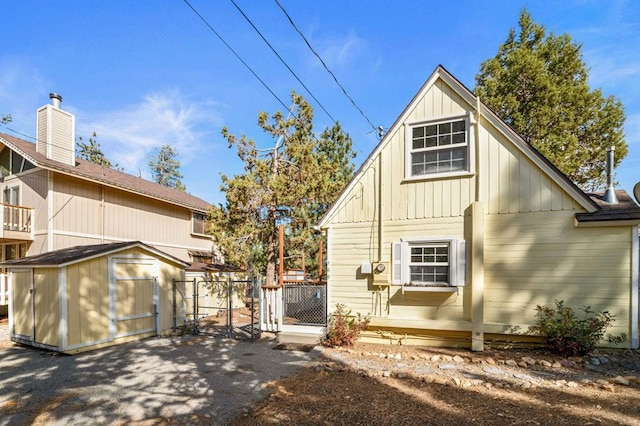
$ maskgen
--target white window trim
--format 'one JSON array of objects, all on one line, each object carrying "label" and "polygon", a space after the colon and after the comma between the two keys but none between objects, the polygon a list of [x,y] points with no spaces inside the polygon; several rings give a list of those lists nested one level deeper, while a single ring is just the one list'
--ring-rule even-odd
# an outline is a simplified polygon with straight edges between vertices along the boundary
[{"label": "white window trim", "polygon": [[[391,261],[392,265],[391,280],[393,285],[401,285],[403,291],[457,291],[458,287],[465,286],[468,274],[467,271],[467,258],[466,241],[456,236],[441,236],[437,237],[415,237],[403,238],[398,242],[392,243],[392,257]],[[439,243],[444,243],[449,245],[449,284],[445,286],[441,285],[410,285],[410,249],[411,245],[423,245],[436,244]]]},{"label": "white window trim", "polygon": [[[2,198],[2,204],[21,206],[22,200],[22,182],[10,182],[5,185],[3,189]],[[16,204],[12,204],[10,200],[5,200],[6,191],[9,191],[9,199],[12,195],[12,193],[17,190],[17,196],[18,200],[17,200]]]},{"label": "white window trim", "polygon": [[[473,126],[477,125],[473,114],[470,110],[468,113],[448,116],[440,116],[425,120],[410,121],[405,123],[405,172],[404,181],[414,181],[435,180],[454,177],[471,177],[475,175],[475,132]],[[467,162],[465,170],[450,172],[426,174],[414,176],[411,173],[411,155],[413,151],[412,146],[412,132],[414,127],[435,124],[451,122],[456,121],[464,118],[465,122],[467,135]]]},{"label": "white window trim", "polygon": [[204,217],[203,225],[203,229],[207,227],[206,226],[207,214],[202,213],[198,212],[192,211],[191,218],[191,234],[197,236],[203,236],[208,237],[207,233],[203,233],[195,232],[195,217],[193,217],[197,214],[200,215]]}]

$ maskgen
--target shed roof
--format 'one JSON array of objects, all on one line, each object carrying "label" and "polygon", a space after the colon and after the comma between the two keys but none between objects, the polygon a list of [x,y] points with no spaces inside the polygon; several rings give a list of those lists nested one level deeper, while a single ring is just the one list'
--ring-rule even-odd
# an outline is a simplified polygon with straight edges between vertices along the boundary
[{"label": "shed roof", "polygon": [[153,247],[139,241],[130,241],[128,242],[118,242],[93,245],[87,245],[70,247],[23,258],[0,262],[0,266],[11,268],[26,267],[59,267],[114,253],[135,247],[140,247],[161,257],[185,267],[189,266],[188,263],[161,251]]},{"label": "shed roof", "polygon": [[244,270],[243,268],[232,265],[226,264],[213,264],[198,262],[193,262],[187,269],[187,271],[194,272],[243,272]]},{"label": "shed roof", "polygon": [[77,177],[81,179],[91,181],[170,203],[194,210],[206,212],[210,206],[208,202],[182,191],[171,188],[113,169],[102,166],[79,158],[75,158],[75,166],[70,165],[54,160],[49,159],[45,156],[37,152],[35,144],[0,132],[0,142],[21,155],[38,167]]},{"label": "shed roof", "polygon": [[618,200],[618,204],[609,204],[604,201],[604,193],[594,193],[588,194],[597,205],[599,209],[595,212],[591,213],[576,213],[576,219],[579,223],[600,222],[627,221],[635,221],[640,223],[640,206],[623,190],[616,190],[615,193]]}]

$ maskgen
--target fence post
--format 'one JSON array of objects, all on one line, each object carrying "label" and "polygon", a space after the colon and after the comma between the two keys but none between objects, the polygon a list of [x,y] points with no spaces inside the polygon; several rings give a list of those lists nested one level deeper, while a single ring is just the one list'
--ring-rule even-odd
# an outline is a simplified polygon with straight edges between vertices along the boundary
[{"label": "fence post", "polygon": [[233,299],[232,301],[233,296],[232,289],[233,285],[230,277],[227,277],[227,337],[232,339],[233,335],[233,311],[232,313],[233,307]]},{"label": "fence post", "polygon": [[174,277],[172,280],[172,285],[173,307],[173,331],[175,335],[177,328],[177,296],[176,281]]},{"label": "fence post", "polygon": [[193,296],[194,321],[193,330],[193,334],[196,335],[199,333],[198,314],[198,292],[196,278],[193,278],[192,284]]},{"label": "fence post", "polygon": [[251,314],[251,323],[250,327],[251,337],[251,342],[255,341],[254,340],[254,333],[255,313],[254,300],[256,285],[256,279],[254,276],[251,282],[251,300],[250,304]]}]

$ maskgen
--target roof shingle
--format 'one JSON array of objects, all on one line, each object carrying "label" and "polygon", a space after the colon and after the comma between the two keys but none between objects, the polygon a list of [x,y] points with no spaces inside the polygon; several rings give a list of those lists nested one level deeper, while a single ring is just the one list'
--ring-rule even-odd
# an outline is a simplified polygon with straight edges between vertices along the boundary
[{"label": "roof shingle", "polygon": [[0,142],[17,152],[39,167],[78,177],[81,179],[93,181],[124,190],[199,211],[206,212],[211,205],[206,201],[182,191],[167,187],[114,169],[103,167],[97,164],[77,158],[74,166],[69,165],[50,159],[36,151],[36,144],[5,134],[0,132]]},{"label": "roof shingle", "polygon": [[618,204],[609,204],[604,201],[604,193],[594,193],[588,194],[598,207],[598,211],[591,213],[577,213],[575,216],[577,221],[581,223],[590,222],[615,221],[640,221],[640,208],[630,196],[623,190],[616,190],[615,193],[618,200]]}]

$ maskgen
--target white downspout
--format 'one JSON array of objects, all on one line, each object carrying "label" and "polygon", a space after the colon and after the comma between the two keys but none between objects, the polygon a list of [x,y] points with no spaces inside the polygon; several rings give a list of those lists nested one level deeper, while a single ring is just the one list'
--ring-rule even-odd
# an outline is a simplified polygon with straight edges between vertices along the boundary
[{"label": "white downspout", "polygon": [[475,180],[475,202],[481,201],[480,192],[481,188],[480,183],[480,132],[481,110],[481,106],[480,97],[476,95],[476,107],[475,116],[476,122],[474,126],[474,144]]},{"label": "white downspout", "polygon": [[633,349],[638,349],[639,347],[638,325],[640,312],[639,301],[639,286],[640,264],[640,245],[639,226],[632,226],[632,242],[631,281],[631,345]]}]

